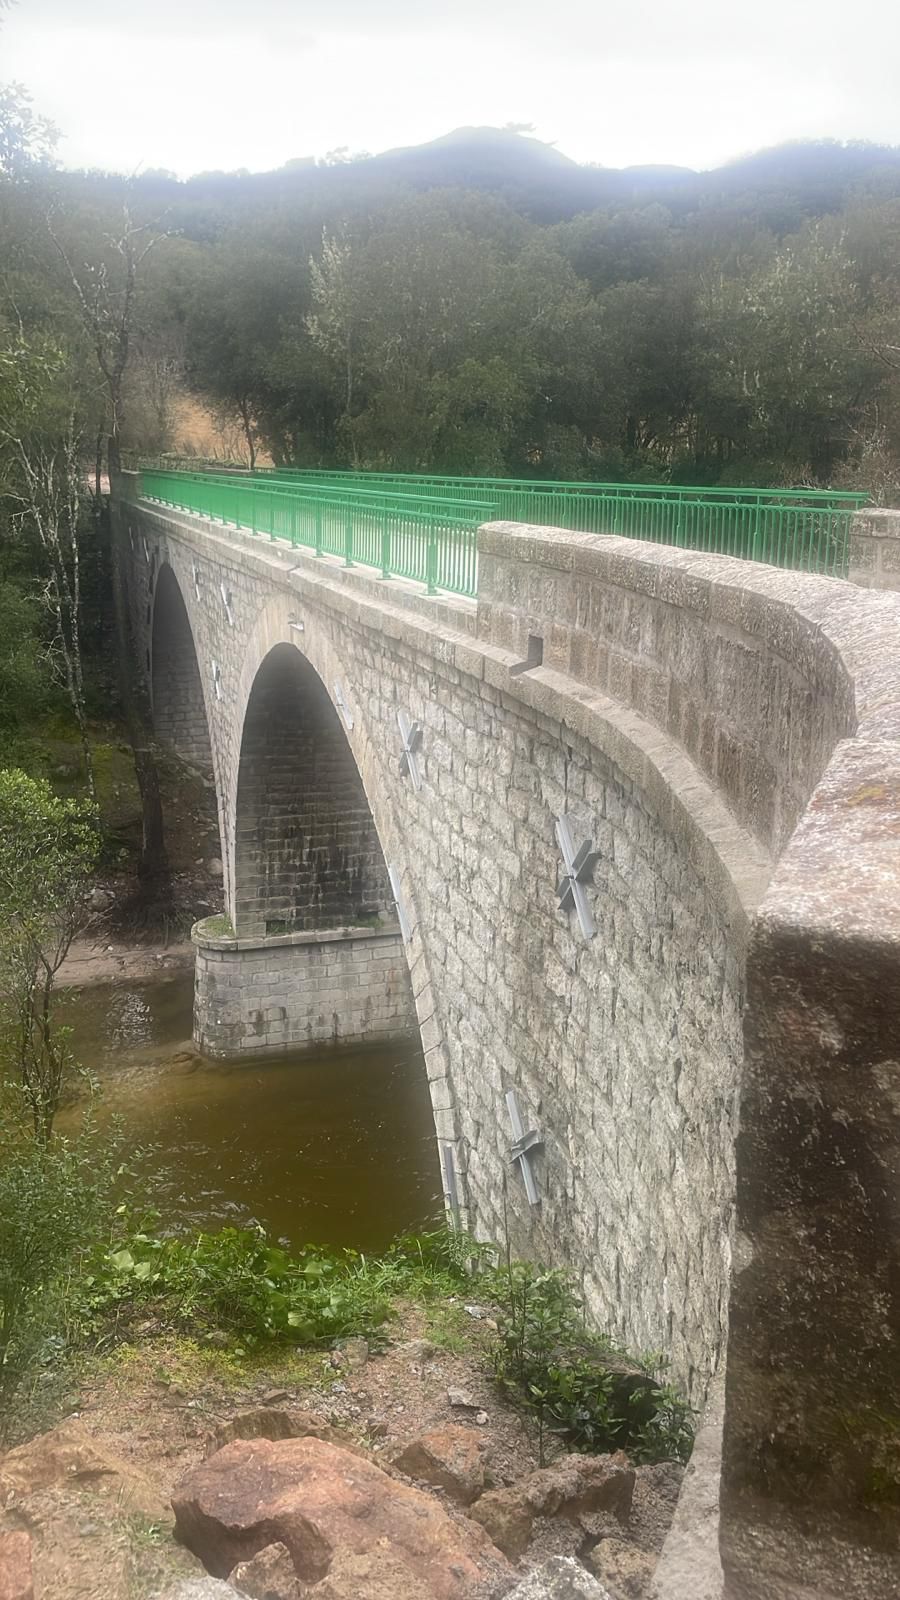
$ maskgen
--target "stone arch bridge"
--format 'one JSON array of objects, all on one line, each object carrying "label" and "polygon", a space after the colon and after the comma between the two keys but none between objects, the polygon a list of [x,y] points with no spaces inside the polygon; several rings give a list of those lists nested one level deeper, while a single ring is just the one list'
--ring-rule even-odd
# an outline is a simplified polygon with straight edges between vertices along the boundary
[{"label": "stone arch bridge", "polygon": [[618,539],[499,523],[480,530],[478,601],[436,596],[141,500],[132,485],[117,505],[118,537],[128,540],[133,622],[150,683],[157,735],[215,777],[229,931],[198,927],[195,1033],[210,1054],[420,1029],[449,1204],[477,1232],[578,1271],[592,1316],[632,1350],[665,1350],[675,1379],[702,1407],[727,1359],[721,1546],[729,1596],[893,1595],[897,1554],[876,1489],[900,1470],[885,1406],[897,1376],[897,1179],[900,1118],[900,598],[839,582]]}]

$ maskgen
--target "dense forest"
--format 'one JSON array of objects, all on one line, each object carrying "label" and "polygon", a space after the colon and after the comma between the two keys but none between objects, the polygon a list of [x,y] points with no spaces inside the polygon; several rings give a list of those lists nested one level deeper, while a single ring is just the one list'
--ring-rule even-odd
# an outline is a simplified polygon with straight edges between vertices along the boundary
[{"label": "dense forest", "polygon": [[[155,452],[200,450],[234,458],[548,477],[747,484],[825,483],[865,489],[878,501],[896,501],[900,487],[900,152],[869,145],[801,144],[763,153],[705,174],[664,167],[617,171],[579,166],[536,140],[500,130],[463,130],[427,146],[381,156],[292,162],[272,174],[210,173],[182,182],[161,171],[132,177],[59,171],[53,165],[53,134],[19,90],[0,97],[0,233],[4,265],[0,332],[8,352],[24,340],[31,363],[54,366],[57,404],[74,408],[84,440],[115,427],[122,448]],[[212,413],[214,446],[201,447],[184,426],[186,396]]]}]

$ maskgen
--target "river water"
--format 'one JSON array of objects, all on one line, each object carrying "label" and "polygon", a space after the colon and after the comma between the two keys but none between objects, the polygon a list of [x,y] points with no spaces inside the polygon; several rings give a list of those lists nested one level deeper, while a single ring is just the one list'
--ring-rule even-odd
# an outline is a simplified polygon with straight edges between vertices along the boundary
[{"label": "river water", "polygon": [[[406,1041],[355,1049],[330,1048],[291,1056],[247,1058],[231,1063],[212,1062],[196,1055],[191,1041],[192,975],[140,984],[95,985],[67,996],[60,1010],[73,1029],[73,1051],[96,1079],[98,1115],[123,1121],[131,1144],[142,1147],[136,1161],[140,1194],[160,1212],[163,1226],[213,1227],[260,1223],[275,1240],[380,1250],[401,1231],[426,1225],[443,1211],[427,1080],[419,1047]],[[61,1114],[61,1130],[77,1119],[77,1107]]]}]

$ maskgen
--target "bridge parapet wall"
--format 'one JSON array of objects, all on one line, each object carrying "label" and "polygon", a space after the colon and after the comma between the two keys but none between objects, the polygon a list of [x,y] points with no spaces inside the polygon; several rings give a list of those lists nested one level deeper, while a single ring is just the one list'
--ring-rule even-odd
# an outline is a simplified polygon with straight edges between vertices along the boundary
[{"label": "bridge parapet wall", "polygon": [[624,539],[492,523],[480,533],[478,634],[524,657],[530,635],[543,636],[544,663],[634,708],[677,741],[726,799],[734,814],[775,857],[785,846],[838,741],[849,736],[878,701],[880,664],[893,645],[896,609],[886,595],[866,603],[843,582]]}]

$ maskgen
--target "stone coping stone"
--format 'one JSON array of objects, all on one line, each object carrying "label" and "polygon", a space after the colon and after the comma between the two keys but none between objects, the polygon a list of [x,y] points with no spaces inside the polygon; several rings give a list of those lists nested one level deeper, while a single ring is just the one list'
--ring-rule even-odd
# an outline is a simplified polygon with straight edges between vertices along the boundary
[{"label": "stone coping stone", "polygon": [[301,930],[292,933],[241,938],[236,935],[209,935],[203,931],[203,919],[193,925],[191,932],[192,942],[206,949],[236,952],[270,949],[289,946],[314,946],[328,944],[395,939],[401,935],[400,923],[386,923],[374,927],[349,925],[323,929]]}]

